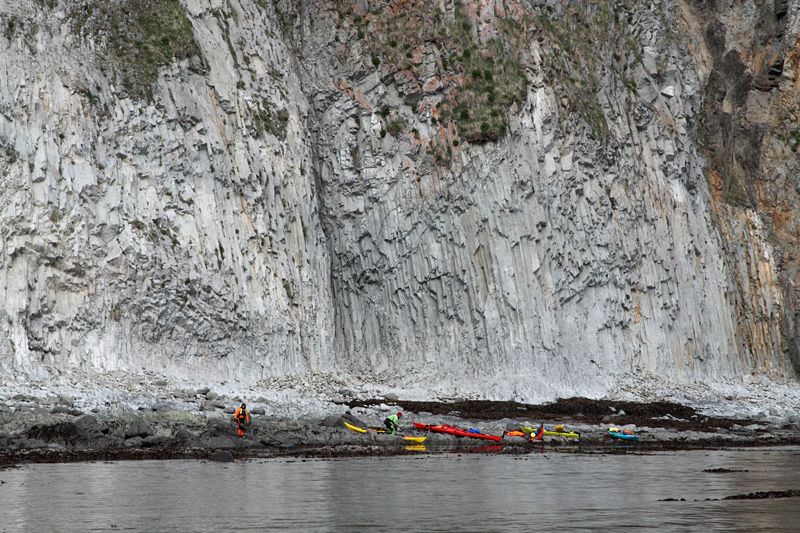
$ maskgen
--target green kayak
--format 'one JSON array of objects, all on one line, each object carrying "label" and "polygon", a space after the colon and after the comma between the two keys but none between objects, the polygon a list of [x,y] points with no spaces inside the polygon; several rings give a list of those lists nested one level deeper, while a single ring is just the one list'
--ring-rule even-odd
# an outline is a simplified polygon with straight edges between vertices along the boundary
[{"label": "green kayak", "polygon": [[[519,429],[526,434],[530,434],[532,438],[538,439],[544,436],[553,436],[580,439],[580,433],[572,431],[561,431],[551,430],[542,426],[538,428],[534,428],[523,426]],[[556,429],[562,429],[561,427]]]}]

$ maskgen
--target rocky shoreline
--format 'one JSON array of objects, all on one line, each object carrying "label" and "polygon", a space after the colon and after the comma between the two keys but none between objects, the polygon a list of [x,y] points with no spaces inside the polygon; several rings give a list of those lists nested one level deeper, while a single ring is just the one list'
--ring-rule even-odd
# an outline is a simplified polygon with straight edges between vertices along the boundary
[{"label": "rocky shoreline", "polygon": [[[88,413],[71,405],[67,397],[46,403],[24,394],[0,401],[0,468],[28,462],[55,462],[160,459],[191,459],[227,461],[257,457],[346,457],[391,455],[416,453],[470,452],[521,454],[550,450],[590,453],[632,453],[737,447],[800,445],[800,417],[729,418],[705,416],[691,407],[675,403],[596,400],[575,397],[541,405],[479,400],[431,401],[401,401],[392,395],[379,399],[330,399],[330,415],[314,418],[294,418],[269,414],[267,400],[260,398],[250,406],[251,422],[243,439],[237,436],[232,417],[239,398],[222,398],[208,390],[194,391],[194,409],[156,404],[147,408],[106,409],[94,406]],[[484,433],[499,435],[523,425],[563,425],[582,434],[579,440],[551,436],[533,443],[522,437],[506,436],[499,442],[457,437],[413,429],[412,420],[428,424],[446,424],[479,429]],[[379,426],[388,413],[402,410],[401,433],[427,437],[422,446],[394,436],[375,433],[361,434],[345,429],[341,415],[349,411],[367,426]],[[638,442],[620,441],[607,437],[609,426],[633,430],[639,437]]]}]

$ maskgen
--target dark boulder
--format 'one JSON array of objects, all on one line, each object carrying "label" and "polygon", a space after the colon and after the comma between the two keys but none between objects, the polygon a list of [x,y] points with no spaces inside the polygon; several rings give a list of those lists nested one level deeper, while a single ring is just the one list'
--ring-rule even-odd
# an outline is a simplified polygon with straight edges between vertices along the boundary
[{"label": "dark boulder", "polygon": [[37,424],[26,432],[27,439],[35,439],[58,444],[65,446],[72,446],[85,441],[87,437],[86,432],[74,423],[70,422],[64,422],[50,425]]},{"label": "dark boulder", "polygon": [[143,441],[142,437],[137,436],[133,436],[135,437],[127,438],[122,445],[126,448],[135,448],[142,447]]},{"label": "dark boulder", "polygon": [[51,411],[50,410],[51,414],[68,414],[74,416],[80,416],[84,414],[84,413],[76,409],[66,406],[60,405],[56,405],[58,406],[53,407]]},{"label": "dark boulder", "polygon": [[183,439],[188,438],[195,435],[185,427],[181,427],[176,430],[174,438],[179,439]]},{"label": "dark boulder", "polygon": [[215,405],[212,402],[208,401],[204,401],[200,406],[200,410],[203,411],[215,411],[216,409]]},{"label": "dark boulder", "polygon": [[19,450],[31,449],[46,448],[48,447],[48,443],[42,440],[36,439],[21,439],[15,442],[14,447]]},{"label": "dark boulder", "polygon": [[321,425],[327,427],[344,427],[344,426],[341,420],[341,415],[330,415],[321,421]]},{"label": "dark boulder", "polygon": [[166,447],[173,448],[203,448],[205,445],[200,437],[185,428],[179,428],[173,439],[166,444]]},{"label": "dark boulder", "polygon": [[143,419],[137,418],[128,424],[125,431],[125,438],[129,439],[133,437],[138,437],[145,438],[154,434],[152,429]]},{"label": "dark boulder", "polygon": [[168,443],[170,439],[166,437],[154,435],[149,435],[143,439],[142,447],[153,447],[157,448],[164,447]]},{"label": "dark boulder", "polygon": [[223,418],[214,418],[208,420],[208,430],[222,430],[220,431],[228,430],[234,427],[233,419]]},{"label": "dark boulder", "polygon": [[231,452],[227,451],[219,451],[211,455],[210,455],[208,459],[215,462],[233,462],[234,458]]},{"label": "dark boulder", "polygon": [[88,435],[95,434],[106,434],[109,432],[109,428],[101,424],[91,415],[85,415],[75,421],[75,425],[81,430]]},{"label": "dark boulder", "polygon": [[220,449],[233,448],[237,447],[232,438],[225,436],[213,436],[204,441],[207,447],[215,449]]}]

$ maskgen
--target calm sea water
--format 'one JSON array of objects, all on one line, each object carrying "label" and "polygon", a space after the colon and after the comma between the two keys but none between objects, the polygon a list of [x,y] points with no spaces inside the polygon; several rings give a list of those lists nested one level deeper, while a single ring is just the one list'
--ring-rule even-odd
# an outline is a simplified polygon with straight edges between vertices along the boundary
[{"label": "calm sea water", "polygon": [[[800,489],[800,448],[781,448],[734,451],[702,451],[626,456],[547,452],[518,456],[465,453],[425,454],[398,457],[325,460],[253,460],[235,463],[216,463],[190,460],[61,464],[32,464],[0,473],[0,532],[50,532],[121,531],[153,532],[250,531],[417,531],[445,532],[536,531],[595,531],[651,529],[662,531],[798,531],[800,524],[800,498],[741,501],[709,501],[705,500],[758,491]],[[717,468],[744,470],[748,472],[707,473],[702,470]],[[668,498],[686,499],[682,501],[660,501]]]}]

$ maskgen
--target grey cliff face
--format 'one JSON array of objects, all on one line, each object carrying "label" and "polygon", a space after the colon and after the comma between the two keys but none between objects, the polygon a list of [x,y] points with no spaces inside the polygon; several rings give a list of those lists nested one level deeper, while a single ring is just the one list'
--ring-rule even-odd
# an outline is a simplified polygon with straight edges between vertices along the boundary
[{"label": "grey cliff face", "polygon": [[[42,376],[54,371],[153,370],[196,380],[237,380],[246,383],[315,371],[434,391],[533,400],[573,394],[601,396],[625,375],[654,376],[675,383],[718,382],[753,373],[792,377],[783,256],[757,206],[736,205],[717,194],[715,175],[733,175],[706,146],[723,124],[710,96],[720,54],[696,7],[668,1],[623,7],[607,2],[454,1],[402,2],[167,0],[87,3],[82,7],[30,0],[2,8],[0,99],[0,374]],[[790,82],[787,67],[763,69],[761,98]],[[735,16],[755,16],[718,10],[716,22],[733,34]],[[790,5],[781,32],[796,34],[797,9]],[[143,5],[161,15],[150,27]],[[786,175],[797,165],[777,163]]]},{"label": "grey cliff face", "polygon": [[[2,222],[3,367],[36,371],[40,366],[106,370],[148,368],[182,375],[244,380],[331,366],[332,306],[327,283],[329,259],[319,226],[307,138],[304,101],[286,44],[268,35],[277,31],[274,19],[252,5],[244,5],[239,25],[228,25],[214,4],[191,2],[186,5],[200,55],[171,62],[160,69],[150,99],[130,97],[133,88],[98,58],[109,46],[106,35],[67,28],[73,16],[62,2],[51,8],[24,1],[9,14],[17,22],[2,58],[5,77],[0,83],[3,109],[0,130],[6,152],[15,156],[2,167]],[[263,127],[269,116],[284,116],[282,130]],[[238,51],[228,47],[228,40],[242,44]]]}]

